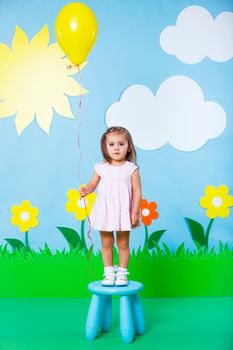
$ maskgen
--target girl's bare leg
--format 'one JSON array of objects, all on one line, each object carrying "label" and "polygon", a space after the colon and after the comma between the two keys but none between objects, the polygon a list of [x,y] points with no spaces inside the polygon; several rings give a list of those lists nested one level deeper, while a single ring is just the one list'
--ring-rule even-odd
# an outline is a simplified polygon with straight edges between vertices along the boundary
[{"label": "girl's bare leg", "polygon": [[102,244],[102,258],[104,266],[105,267],[109,266],[113,266],[113,251],[114,239],[113,232],[100,231],[101,238]]},{"label": "girl's bare leg", "polygon": [[129,259],[130,255],[129,246],[129,239],[130,231],[117,231],[117,235],[116,240],[117,245],[119,254],[119,261],[118,266],[120,267],[127,268],[128,266]]}]

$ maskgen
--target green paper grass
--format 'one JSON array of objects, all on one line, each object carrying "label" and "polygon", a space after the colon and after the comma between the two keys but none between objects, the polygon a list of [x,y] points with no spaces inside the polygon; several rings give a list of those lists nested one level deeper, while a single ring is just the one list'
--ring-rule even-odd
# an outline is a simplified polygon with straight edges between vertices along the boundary
[{"label": "green paper grass", "polygon": [[[204,296],[233,296],[233,250],[226,244],[219,243],[218,249],[213,248],[209,250],[201,247],[191,251],[182,243],[174,253],[165,243],[157,244],[151,253],[146,248],[132,251],[129,265],[130,279],[142,282],[145,288],[140,294],[144,297],[181,297]],[[65,250],[52,253],[46,244],[45,247],[36,252],[31,249],[22,249],[9,252],[5,246],[0,248],[0,260],[1,282],[0,297],[39,297],[86,297],[91,295],[86,288],[89,282],[102,279],[103,269],[101,253],[91,254],[89,262],[89,252],[75,248],[70,247],[70,251]],[[115,264],[117,261],[117,252],[115,248]]]}]

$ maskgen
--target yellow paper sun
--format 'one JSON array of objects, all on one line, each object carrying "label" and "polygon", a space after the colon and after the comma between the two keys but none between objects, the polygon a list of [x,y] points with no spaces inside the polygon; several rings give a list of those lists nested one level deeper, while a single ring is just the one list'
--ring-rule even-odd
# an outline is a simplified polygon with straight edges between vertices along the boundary
[{"label": "yellow paper sun", "polygon": [[73,65],[67,58],[63,58],[64,54],[57,43],[49,44],[49,33],[46,24],[32,39],[30,42],[26,34],[20,27],[16,26],[15,34],[12,43],[12,50],[7,45],[0,43],[0,118],[4,118],[16,114],[15,121],[17,131],[19,136],[25,128],[35,119],[40,127],[49,135],[51,125],[54,111],[64,117],[74,119],[70,106],[69,100],[67,96],[76,96],[85,94],[88,91],[83,88],[70,76],[79,72],[87,63],[82,64],[79,68]]}]

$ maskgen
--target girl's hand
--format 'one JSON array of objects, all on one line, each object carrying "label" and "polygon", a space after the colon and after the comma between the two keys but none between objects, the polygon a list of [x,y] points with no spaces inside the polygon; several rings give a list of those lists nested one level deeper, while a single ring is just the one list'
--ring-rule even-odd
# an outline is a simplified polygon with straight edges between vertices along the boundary
[{"label": "girl's hand", "polygon": [[131,216],[131,222],[132,228],[136,228],[136,227],[140,226],[140,221],[139,214],[135,213],[132,213]]},{"label": "girl's hand", "polygon": [[80,196],[83,197],[89,194],[89,190],[87,186],[83,186],[85,187],[80,188],[79,193],[80,191]]}]

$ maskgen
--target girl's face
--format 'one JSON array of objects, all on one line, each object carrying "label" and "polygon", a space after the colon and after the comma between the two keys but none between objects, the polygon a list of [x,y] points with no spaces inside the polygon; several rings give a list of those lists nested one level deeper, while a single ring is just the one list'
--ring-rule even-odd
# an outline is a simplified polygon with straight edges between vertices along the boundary
[{"label": "girl's face", "polygon": [[118,163],[124,161],[125,161],[126,157],[129,147],[128,143],[124,135],[125,134],[109,133],[106,137],[106,146],[108,154],[111,158],[113,162],[114,163]]}]

